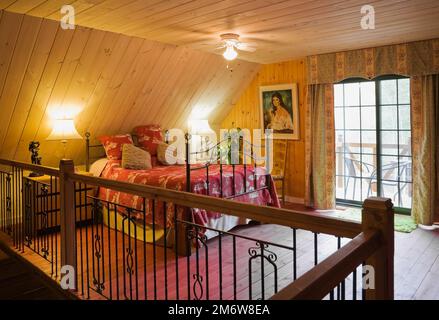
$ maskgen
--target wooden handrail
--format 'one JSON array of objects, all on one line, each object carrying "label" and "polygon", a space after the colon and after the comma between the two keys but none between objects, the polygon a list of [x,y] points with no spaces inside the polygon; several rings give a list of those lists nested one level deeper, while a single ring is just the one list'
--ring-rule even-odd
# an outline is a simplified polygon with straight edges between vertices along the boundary
[{"label": "wooden handrail", "polygon": [[322,299],[360,265],[364,263],[373,269],[373,284],[365,288],[365,296],[367,300],[380,300],[385,299],[389,300],[394,298],[394,213],[391,198],[370,197],[364,201],[362,213],[362,232],[347,244],[275,295],[271,299],[278,300],[307,299]]},{"label": "wooden handrail", "polygon": [[[76,182],[81,182],[95,186],[109,188],[119,191],[167,202],[171,202],[182,206],[194,208],[200,208],[255,220],[266,223],[272,223],[299,229],[307,230],[318,233],[325,233],[340,237],[353,238],[361,232],[361,224],[354,222],[337,218],[321,216],[321,215],[309,212],[297,210],[291,210],[250,204],[232,200],[201,195],[180,191],[157,187],[112,180],[73,173],[67,173],[66,178]],[[60,170],[57,168],[48,167],[12,160],[0,159],[0,165],[14,166],[23,169],[41,173],[56,177],[60,177]]]},{"label": "wooden handrail", "polygon": [[342,237],[353,238],[361,232],[361,224],[354,222],[331,217],[322,216],[317,214],[303,211],[283,209],[265,206],[261,206],[230,200],[163,188],[155,187],[112,180],[74,173],[67,176],[73,181],[106,188],[136,195],[147,198],[166,202],[170,202],[178,205],[193,208],[199,208],[211,211],[247,218],[266,223],[272,223],[299,229],[307,230],[318,233],[324,233]]},{"label": "wooden handrail", "polygon": [[380,246],[381,242],[380,232],[371,230],[361,233],[333,254],[272,297],[273,300],[288,300],[299,299],[303,300],[318,299],[322,299],[335,287],[353,271],[357,266],[361,264],[375,252]]},{"label": "wooden handrail", "polygon": [[57,168],[39,165],[32,164],[18,161],[2,159],[0,159],[0,165],[11,166],[19,168],[26,170],[37,172],[48,175],[56,177],[59,177],[59,169]]}]

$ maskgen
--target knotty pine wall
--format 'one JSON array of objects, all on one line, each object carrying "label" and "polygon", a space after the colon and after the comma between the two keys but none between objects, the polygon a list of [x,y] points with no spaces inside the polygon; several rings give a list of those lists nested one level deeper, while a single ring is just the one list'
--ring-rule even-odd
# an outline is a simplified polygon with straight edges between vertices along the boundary
[{"label": "knotty pine wall", "polygon": [[[237,60],[227,69],[225,60],[221,56],[109,32],[77,26],[75,30],[64,30],[60,28],[59,22],[0,10],[0,157],[29,161],[28,143],[33,139],[41,142],[40,152],[44,165],[57,166],[62,155],[62,148],[59,142],[45,141],[51,130],[51,115],[62,113],[68,114],[76,110],[75,124],[80,134],[90,131],[94,137],[104,134],[123,133],[130,132],[136,125],[158,123],[164,128],[178,127],[186,128],[188,117],[195,108],[200,115],[207,109],[215,109],[207,116],[212,124],[220,123],[259,69],[259,65]],[[84,141],[70,141],[68,145],[67,156],[79,164],[84,162]]]},{"label": "knotty pine wall", "polygon": [[304,165],[305,159],[304,130],[304,117],[305,95],[306,80],[305,63],[305,59],[302,59],[280,63],[263,65],[255,77],[241,96],[230,112],[225,118],[222,123],[222,128],[229,128],[236,127],[253,129],[254,128],[261,128],[260,123],[260,109],[259,86],[292,83],[298,83],[299,99],[300,140],[293,140],[288,143],[288,148],[286,172],[286,194],[294,201],[300,201],[304,198],[305,180]]}]

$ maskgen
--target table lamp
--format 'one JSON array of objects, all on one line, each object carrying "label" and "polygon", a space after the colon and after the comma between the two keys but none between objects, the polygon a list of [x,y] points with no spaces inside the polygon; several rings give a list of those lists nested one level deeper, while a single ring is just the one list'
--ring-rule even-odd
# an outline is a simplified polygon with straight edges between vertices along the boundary
[{"label": "table lamp", "polygon": [[67,140],[71,140],[82,139],[82,137],[77,131],[75,127],[73,119],[56,119],[54,122],[52,131],[46,140],[53,141],[60,141],[63,145],[63,158],[66,159],[66,148]]}]

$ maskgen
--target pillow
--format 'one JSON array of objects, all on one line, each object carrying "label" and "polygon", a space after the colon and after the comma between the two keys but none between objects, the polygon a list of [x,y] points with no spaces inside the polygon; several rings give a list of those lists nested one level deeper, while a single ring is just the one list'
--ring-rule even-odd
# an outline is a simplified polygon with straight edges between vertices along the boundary
[{"label": "pillow", "polygon": [[152,156],[157,155],[157,145],[163,142],[163,136],[162,131],[159,125],[147,125],[145,126],[140,126],[135,128],[134,131],[138,139],[138,145],[145,150],[149,152]]},{"label": "pillow", "polygon": [[146,151],[131,144],[124,144],[122,150],[122,167],[126,169],[143,170],[152,169],[151,160],[151,155]]},{"label": "pillow", "polygon": [[105,150],[108,159],[113,160],[120,160],[122,157],[122,147],[124,144],[128,144],[133,145],[133,141],[131,135],[129,134],[120,134],[122,135],[107,136],[103,136],[99,138],[99,140],[102,144]]},{"label": "pillow", "polygon": [[182,159],[176,159],[176,147],[172,145],[169,145],[163,142],[157,145],[157,158],[160,163],[164,165],[169,165],[184,164],[186,160]]}]

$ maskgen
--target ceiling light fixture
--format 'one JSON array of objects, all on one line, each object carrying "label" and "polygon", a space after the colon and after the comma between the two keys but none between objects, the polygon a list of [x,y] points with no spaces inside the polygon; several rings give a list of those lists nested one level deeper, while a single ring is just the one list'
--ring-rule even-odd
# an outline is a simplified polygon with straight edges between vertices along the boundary
[{"label": "ceiling light fixture", "polygon": [[223,56],[226,60],[230,61],[235,59],[238,55],[237,51],[234,49],[234,45],[228,45],[227,44],[226,49],[223,54]]}]

